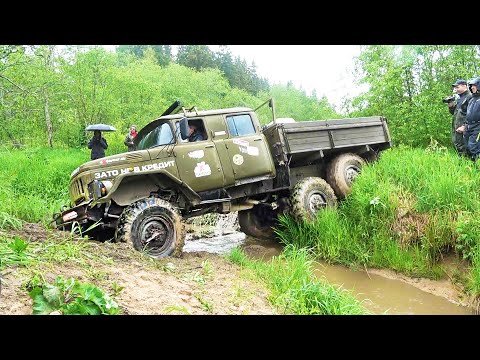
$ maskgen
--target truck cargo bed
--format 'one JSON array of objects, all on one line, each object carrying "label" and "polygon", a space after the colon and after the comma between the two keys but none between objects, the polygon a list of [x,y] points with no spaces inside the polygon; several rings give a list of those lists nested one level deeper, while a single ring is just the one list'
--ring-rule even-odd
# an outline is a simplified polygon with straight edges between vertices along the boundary
[{"label": "truck cargo bed", "polygon": [[370,117],[314,121],[309,121],[290,123],[272,124],[266,127],[263,131],[269,143],[271,152],[277,162],[290,160],[289,161],[298,162],[315,154],[319,157],[330,156],[340,151],[345,153],[349,147],[353,150],[363,147],[369,146],[376,151],[391,147],[391,141],[385,117],[376,116]]}]

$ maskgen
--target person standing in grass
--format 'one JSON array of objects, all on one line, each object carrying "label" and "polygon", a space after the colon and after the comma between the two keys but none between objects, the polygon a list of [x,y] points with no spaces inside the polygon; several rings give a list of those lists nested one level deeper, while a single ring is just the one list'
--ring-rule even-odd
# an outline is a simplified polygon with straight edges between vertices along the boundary
[{"label": "person standing in grass", "polygon": [[455,83],[452,84],[453,90],[458,96],[457,100],[452,100],[447,103],[450,112],[453,116],[451,134],[452,138],[452,142],[456,150],[459,155],[467,155],[467,151],[464,138],[466,115],[468,104],[471,97],[466,81],[462,79],[458,79]]},{"label": "person standing in grass", "polygon": [[468,84],[472,97],[468,104],[466,115],[466,124],[465,141],[466,147],[470,156],[473,161],[476,161],[480,156],[480,144],[479,140],[480,134],[480,94],[479,90],[480,86],[480,77],[476,77],[469,81]]},{"label": "person standing in grass", "polygon": [[90,150],[91,148],[91,160],[93,160],[105,157],[105,152],[104,150],[108,148],[108,145],[106,139],[101,136],[101,131],[95,129],[94,134],[94,135],[87,145]]},{"label": "person standing in grass", "polygon": [[128,152],[137,150],[136,149],[134,142],[135,139],[137,135],[136,126],[131,124],[129,133],[126,136],[124,143],[128,148]]}]

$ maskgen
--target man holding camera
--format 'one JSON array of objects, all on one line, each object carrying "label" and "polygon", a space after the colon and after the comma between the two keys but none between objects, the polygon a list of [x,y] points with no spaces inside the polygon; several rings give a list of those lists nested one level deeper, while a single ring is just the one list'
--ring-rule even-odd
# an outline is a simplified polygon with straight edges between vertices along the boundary
[{"label": "man holding camera", "polygon": [[452,142],[458,154],[463,155],[467,155],[466,142],[464,138],[465,127],[467,108],[469,102],[471,98],[470,92],[468,90],[467,83],[464,79],[459,79],[452,85],[454,92],[459,96],[455,102],[456,95],[443,99],[443,102],[447,103],[450,113],[453,114],[452,125]]}]

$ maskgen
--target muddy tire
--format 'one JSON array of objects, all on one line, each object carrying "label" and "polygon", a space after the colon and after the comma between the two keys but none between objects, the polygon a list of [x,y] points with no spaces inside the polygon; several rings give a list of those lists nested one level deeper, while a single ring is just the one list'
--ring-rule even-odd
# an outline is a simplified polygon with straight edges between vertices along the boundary
[{"label": "muddy tire", "polygon": [[329,184],[324,179],[317,177],[307,177],[295,185],[290,197],[291,210],[290,211],[293,217],[300,221],[304,220],[308,221],[312,221],[315,219],[318,212],[327,207],[335,207],[337,203],[337,199],[333,190]]},{"label": "muddy tire", "polygon": [[238,211],[238,218],[240,230],[246,234],[260,239],[265,240],[273,239],[276,236],[272,227],[276,222],[276,214],[270,209],[265,206],[256,206],[253,208],[248,210]]},{"label": "muddy tire", "polygon": [[168,202],[157,198],[146,198],[138,201],[125,208],[120,217],[115,235],[116,241],[130,242],[137,251],[144,251],[149,255],[155,258],[160,258],[172,255],[177,256],[181,255],[184,242],[184,227],[181,220],[181,216],[176,208]]},{"label": "muddy tire", "polygon": [[352,185],[354,180],[361,171],[362,168],[366,163],[364,159],[358,155],[351,153],[347,153],[339,155],[328,164],[326,172],[326,179],[333,189],[337,197],[341,199],[346,197],[351,191]]}]

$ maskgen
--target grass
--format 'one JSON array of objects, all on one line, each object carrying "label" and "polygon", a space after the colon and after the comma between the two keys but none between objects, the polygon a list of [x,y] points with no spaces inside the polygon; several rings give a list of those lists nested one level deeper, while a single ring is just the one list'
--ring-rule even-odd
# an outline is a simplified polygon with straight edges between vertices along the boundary
[{"label": "grass", "polygon": [[480,166],[443,149],[414,149],[406,147],[399,147],[384,152],[379,161],[363,169],[361,176],[357,178],[350,195],[335,209],[328,209],[319,213],[316,221],[309,223],[298,223],[285,216],[281,217],[277,232],[282,242],[312,250],[316,256],[329,262],[353,266],[388,268],[413,276],[421,276],[436,279],[441,278],[444,272],[439,261],[443,254],[453,251],[472,263],[467,289],[473,295],[480,296],[480,234],[478,230],[480,223]]},{"label": "grass", "polygon": [[59,210],[61,205],[69,203],[68,194],[68,188],[71,172],[77,167],[90,159],[87,150],[36,148],[22,150],[0,150],[0,161],[2,168],[0,175],[0,227],[7,225],[11,226],[20,221],[49,223],[54,212]]},{"label": "grass", "polygon": [[280,313],[289,314],[314,315],[312,314],[327,315],[368,314],[366,310],[352,294],[344,289],[338,288],[316,279],[312,269],[313,259],[306,249],[298,249],[291,245],[285,248],[284,252],[267,263],[261,261],[248,259],[243,251],[237,248],[229,254],[229,259],[234,263],[246,268],[251,269],[270,291],[269,302],[277,308]]}]

